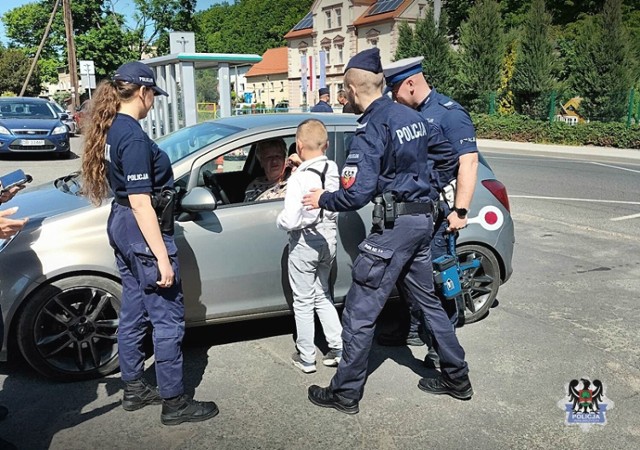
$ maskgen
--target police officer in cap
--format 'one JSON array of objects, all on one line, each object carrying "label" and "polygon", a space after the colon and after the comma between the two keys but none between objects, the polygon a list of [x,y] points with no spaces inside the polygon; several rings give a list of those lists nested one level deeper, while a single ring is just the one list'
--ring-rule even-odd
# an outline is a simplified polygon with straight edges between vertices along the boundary
[{"label": "police officer in cap", "polygon": [[[184,393],[182,342],[185,327],[183,298],[176,247],[173,234],[173,216],[172,203],[174,179],[170,159],[143,131],[139,121],[147,116],[153,106],[155,95],[169,95],[156,85],[154,73],[147,65],[137,61],[121,65],[112,79],[103,81],[98,87],[92,99],[90,128],[86,138],[82,164],[83,192],[95,205],[100,205],[112,190],[114,197],[107,225],[107,231],[123,286],[119,317],[118,340],[121,377],[125,385],[122,406],[127,411],[133,411],[149,405],[162,403],[161,422],[167,426],[206,420],[219,414],[215,402],[199,402]],[[144,379],[144,358],[143,343],[149,324],[153,329],[157,389]]]},{"label": "police officer in cap", "polygon": [[[402,59],[386,66],[383,70],[387,87],[392,93],[393,99],[418,111],[428,121],[439,127],[443,135],[454,147],[459,163],[457,174],[453,172],[445,172],[438,188],[442,193],[441,207],[443,211],[436,220],[434,237],[431,246],[433,259],[447,253],[447,233],[455,233],[466,226],[468,210],[473,196],[477,178],[478,156],[475,130],[468,112],[458,103],[432,89],[423,75],[422,66],[423,57],[415,57]],[[426,339],[430,349],[426,361],[427,365],[438,366],[437,356],[432,347],[430,337],[427,333]],[[455,303],[450,300],[443,300],[454,323],[458,314],[464,314],[464,311],[456,312]],[[384,334],[379,336],[379,344],[397,344],[398,339]],[[409,340],[418,333],[418,320],[412,317],[409,332]]]},{"label": "police officer in cap", "polygon": [[382,95],[383,79],[379,50],[375,48],[358,53],[347,65],[344,82],[349,99],[357,113],[362,113],[343,169],[340,189],[335,192],[313,190],[302,199],[307,207],[322,208],[332,211],[353,211],[374,200],[374,228],[359,246],[360,253],[354,262],[352,271],[353,283],[348,293],[343,318],[343,356],[329,387],[311,386],[308,391],[309,400],[318,406],[334,408],[349,415],[359,413],[359,402],[363,395],[369,356],[377,319],[396,281],[414,307],[414,313],[422,316],[425,325],[434,334],[434,345],[440,357],[442,374],[434,378],[422,378],[419,383],[420,389],[433,394],[447,394],[460,399],[469,399],[473,394],[463,350],[458,341],[450,321],[434,291],[430,247],[433,224],[434,205],[431,199],[431,175],[429,169],[429,151],[436,150],[438,154],[451,156],[453,151],[448,141],[416,112]]},{"label": "police officer in cap", "polygon": [[319,99],[318,103],[311,108],[310,112],[318,112],[333,113],[333,109],[328,102],[330,98],[330,92],[327,86],[319,89],[318,94],[319,92]]}]

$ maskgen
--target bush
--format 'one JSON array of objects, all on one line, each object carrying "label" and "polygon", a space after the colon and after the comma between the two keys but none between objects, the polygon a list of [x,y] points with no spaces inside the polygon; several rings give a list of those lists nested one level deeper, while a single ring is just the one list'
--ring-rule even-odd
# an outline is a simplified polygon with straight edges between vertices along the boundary
[{"label": "bush", "polygon": [[546,121],[536,120],[521,115],[501,116],[481,114],[472,115],[478,138],[506,140],[525,142],[571,145],[588,145],[623,148],[640,149],[640,127],[636,125],[628,129],[624,123],[605,123],[599,122],[581,123],[573,126],[562,122],[555,122],[550,124]]}]

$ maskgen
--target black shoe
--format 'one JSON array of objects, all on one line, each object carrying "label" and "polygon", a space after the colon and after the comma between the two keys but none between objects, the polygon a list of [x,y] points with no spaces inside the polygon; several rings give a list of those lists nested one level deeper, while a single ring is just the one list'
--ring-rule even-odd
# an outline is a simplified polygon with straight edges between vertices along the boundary
[{"label": "black shoe", "polygon": [[445,394],[461,400],[470,400],[473,395],[473,390],[468,376],[466,375],[454,380],[441,375],[433,378],[422,378],[419,382],[418,387],[422,390],[429,393],[437,395],[441,395]]},{"label": "black shoe", "polygon": [[160,404],[162,400],[158,391],[157,387],[151,385],[145,380],[141,378],[141,379],[131,382],[126,382],[122,405],[126,411],[134,411],[142,408],[148,405]]},{"label": "black shoe", "polygon": [[188,396],[183,394],[183,395],[173,399],[164,399],[162,408],[161,421],[163,425],[177,425],[186,422],[200,422],[215,417],[219,412],[217,405],[213,402],[200,402],[195,400]]},{"label": "black shoe", "polygon": [[8,415],[9,411],[6,407],[0,405],[0,421],[4,420]]},{"label": "black shoe", "polygon": [[341,412],[348,414],[357,414],[359,410],[358,400],[349,399],[342,396],[331,391],[330,387],[322,388],[316,385],[313,385],[308,388],[308,399],[314,404],[321,407],[333,408]]},{"label": "black shoe", "polygon": [[440,368],[440,362],[439,357],[433,347],[430,347],[426,356],[425,357],[423,364],[426,368],[430,369],[435,370]]}]

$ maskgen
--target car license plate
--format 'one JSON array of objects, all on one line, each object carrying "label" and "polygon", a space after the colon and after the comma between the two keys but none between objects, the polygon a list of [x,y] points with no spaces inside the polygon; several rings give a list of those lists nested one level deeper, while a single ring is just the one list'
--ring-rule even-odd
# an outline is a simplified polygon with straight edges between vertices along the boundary
[{"label": "car license plate", "polygon": [[43,140],[29,140],[23,139],[22,141],[22,145],[25,146],[43,146],[45,145],[45,141]]}]

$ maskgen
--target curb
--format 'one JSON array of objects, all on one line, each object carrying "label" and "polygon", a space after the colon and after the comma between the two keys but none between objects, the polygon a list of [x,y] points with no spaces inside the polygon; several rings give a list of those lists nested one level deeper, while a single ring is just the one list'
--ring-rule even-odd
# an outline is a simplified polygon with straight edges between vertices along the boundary
[{"label": "curb", "polygon": [[571,146],[552,144],[541,144],[484,139],[477,139],[478,146],[481,151],[501,151],[530,152],[549,153],[571,155],[623,158],[640,160],[640,150],[590,146]]}]

